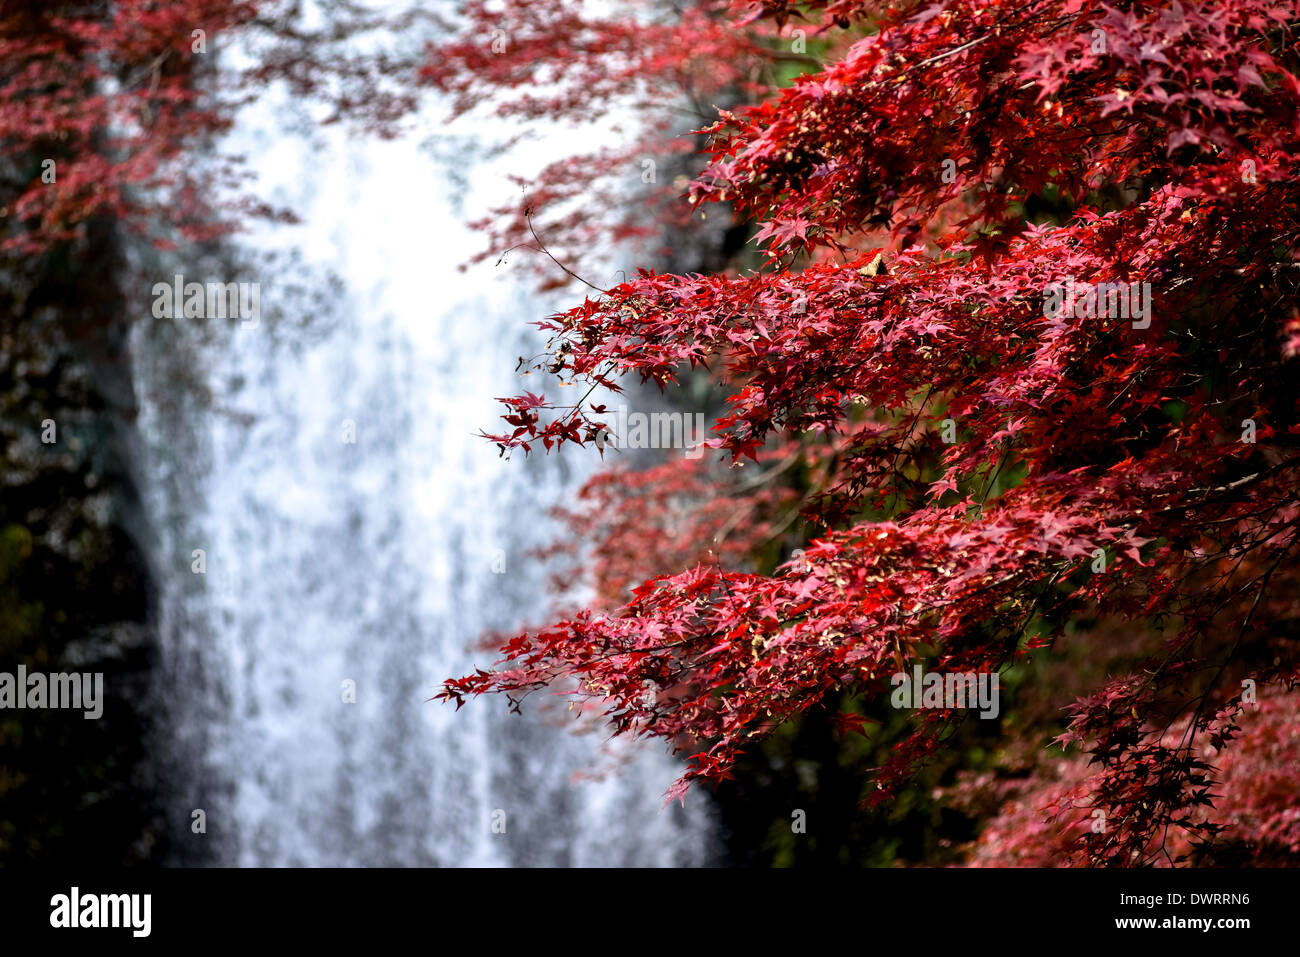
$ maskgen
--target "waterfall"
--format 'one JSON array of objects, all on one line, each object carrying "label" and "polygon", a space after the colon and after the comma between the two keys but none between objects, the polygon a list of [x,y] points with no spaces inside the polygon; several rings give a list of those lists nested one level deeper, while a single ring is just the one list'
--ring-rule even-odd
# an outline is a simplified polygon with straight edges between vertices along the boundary
[{"label": "waterfall", "polygon": [[261,322],[146,318],[133,332],[142,485],[152,531],[161,646],[160,704],[170,716],[168,746],[177,861],[251,866],[699,865],[714,860],[713,821],[705,793],[663,809],[663,793],[682,768],[660,745],[636,745],[616,773],[594,780],[572,780],[595,763],[607,733],[579,735],[531,710],[509,715],[503,699],[477,700],[460,711],[430,699],[444,680],[492,663],[493,652],[470,648],[483,631],[544,622],[546,569],[524,553],[558,534],[545,511],[573,491],[599,462],[576,454],[503,458],[477,431],[499,429],[497,397],[536,387],[514,376],[516,357],[537,353],[542,342],[529,324],[566,300],[531,296],[518,273],[488,263],[463,274],[456,268],[483,240],[463,227],[462,199],[481,209],[503,197],[501,170],[425,116],[410,135],[393,141],[362,139],[340,127],[288,129],[281,103],[271,93],[244,111],[229,139],[251,159],[259,196],[295,208],[301,225],[261,225],[239,240],[240,275],[216,275],[217,265],[176,260],[187,279],[260,282]]}]

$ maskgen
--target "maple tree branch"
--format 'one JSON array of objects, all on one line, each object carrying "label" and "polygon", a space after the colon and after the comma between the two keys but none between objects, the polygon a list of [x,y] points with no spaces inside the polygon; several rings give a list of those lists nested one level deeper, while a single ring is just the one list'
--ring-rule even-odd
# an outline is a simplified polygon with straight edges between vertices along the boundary
[{"label": "maple tree branch", "polygon": [[539,237],[532,223],[532,211],[529,207],[524,214],[529,230],[538,244],[539,249],[567,274],[583,283],[592,289],[603,294],[608,294],[608,290],[594,285],[583,278],[561,262],[552,254]]}]

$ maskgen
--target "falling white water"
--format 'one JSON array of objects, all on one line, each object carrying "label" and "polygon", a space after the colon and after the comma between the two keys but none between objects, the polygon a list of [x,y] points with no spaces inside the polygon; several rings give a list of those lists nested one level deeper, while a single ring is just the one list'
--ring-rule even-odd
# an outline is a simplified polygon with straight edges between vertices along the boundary
[{"label": "falling white water", "polygon": [[[526,295],[526,276],[490,262],[463,274],[455,268],[484,241],[464,228],[461,199],[474,211],[510,198],[501,165],[476,157],[472,142],[439,130],[436,103],[422,129],[397,141],[368,140],[335,126],[303,135],[285,130],[285,104],[270,94],[243,114],[229,147],[251,157],[260,196],[296,209],[302,226],[264,225],[242,240],[248,261],[237,277],[180,259],[187,280],[260,281],[262,324],[170,319],[139,323],[132,343],[141,411],[141,477],[153,531],[162,635],[161,687],[170,714],[177,859],[243,865],[691,865],[711,861],[714,844],[706,795],[661,810],[664,792],[682,767],[649,744],[615,775],[596,782],[570,779],[593,765],[604,733],[577,736],[532,714],[510,715],[502,698],[477,699],[461,711],[429,699],[446,679],[492,663],[493,654],[469,648],[484,630],[541,622],[546,616],[545,569],[524,553],[557,533],[545,514],[599,464],[579,455],[502,459],[477,430],[500,430],[498,397],[541,386],[514,376],[516,358],[539,351],[536,321],[558,304]],[[307,300],[292,287],[320,287],[327,272],[343,283],[313,290],[324,297],[313,322],[303,323]],[[303,264],[288,269],[272,254],[297,249]],[[205,811],[207,834],[192,833],[195,808]],[[206,574],[192,571],[196,548],[205,552]],[[345,681],[355,682],[355,704],[343,701]],[[346,421],[355,423],[355,443],[345,442]],[[518,153],[503,168],[520,169]]]}]

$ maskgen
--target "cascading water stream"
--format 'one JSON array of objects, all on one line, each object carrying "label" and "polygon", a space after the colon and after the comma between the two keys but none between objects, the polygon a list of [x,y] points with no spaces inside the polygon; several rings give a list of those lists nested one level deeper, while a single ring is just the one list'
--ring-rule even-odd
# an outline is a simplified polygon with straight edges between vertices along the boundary
[{"label": "cascading water stream", "polygon": [[[543,618],[546,570],[524,553],[557,532],[544,516],[596,463],[571,457],[504,460],[476,431],[497,426],[498,396],[516,393],[515,357],[535,353],[540,343],[527,323],[548,313],[550,304],[516,290],[490,264],[465,274],[455,268],[481,240],[464,229],[456,203],[467,194],[480,206],[499,197],[499,174],[463,149],[437,160],[411,136],[391,142],[351,139],[342,129],[286,134],[270,95],[247,111],[231,136],[235,151],[253,156],[261,194],[300,213],[302,226],[263,226],[244,239],[249,266],[238,276],[204,275],[191,263],[192,279],[260,281],[263,316],[260,324],[164,319],[139,324],[133,338],[142,449],[140,471],[154,533],[162,648],[161,680],[170,714],[180,859],[244,865],[683,865],[705,863],[714,855],[710,814],[704,795],[661,811],[663,793],[681,768],[657,748],[645,747],[613,777],[574,783],[570,776],[589,767],[603,734],[576,736],[531,714],[509,715],[502,700],[477,701],[459,713],[430,699],[444,679],[490,662],[492,653],[468,650],[481,633]],[[313,286],[322,299],[314,323],[299,322],[309,300],[290,296],[291,285]],[[283,266],[270,252],[293,247],[302,251],[301,267]],[[193,809],[206,812],[207,834],[192,834]],[[313,278],[330,271],[343,279],[331,288]],[[193,571],[201,548],[206,571]]]}]

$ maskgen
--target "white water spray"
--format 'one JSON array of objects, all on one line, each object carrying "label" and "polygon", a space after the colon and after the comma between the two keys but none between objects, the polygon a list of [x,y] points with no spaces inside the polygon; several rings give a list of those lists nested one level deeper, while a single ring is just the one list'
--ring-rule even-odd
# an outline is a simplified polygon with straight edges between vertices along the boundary
[{"label": "white water spray", "polygon": [[[574,783],[571,774],[588,767],[602,735],[575,736],[530,716],[508,715],[503,699],[478,700],[459,713],[430,699],[444,679],[492,662],[492,652],[468,650],[479,634],[545,618],[545,570],[524,553],[557,532],[544,515],[597,463],[574,456],[505,460],[476,431],[499,428],[497,397],[518,392],[514,361],[539,349],[531,322],[552,310],[488,265],[464,274],[455,268],[483,239],[464,230],[456,202],[467,193],[478,207],[500,199],[500,171],[465,154],[452,166],[419,148],[420,134],[389,142],[358,140],[337,127],[306,137],[283,132],[271,96],[246,112],[231,136],[234,150],[254,157],[259,193],[300,213],[303,226],[263,225],[245,240],[252,274],[217,278],[261,282],[263,322],[209,325],[201,335],[179,319],[140,323],[134,335],[146,505],[155,534],[164,687],[172,715],[179,827],[204,808],[208,833],[173,835],[220,862],[241,865],[684,865],[706,863],[714,851],[706,796],[661,811],[664,791],[682,768],[649,745],[615,777]],[[288,290],[328,270],[342,277],[317,323],[300,326]],[[271,264],[270,252],[297,247],[306,267],[299,276]],[[195,550],[202,550],[204,573],[194,572]]]}]

